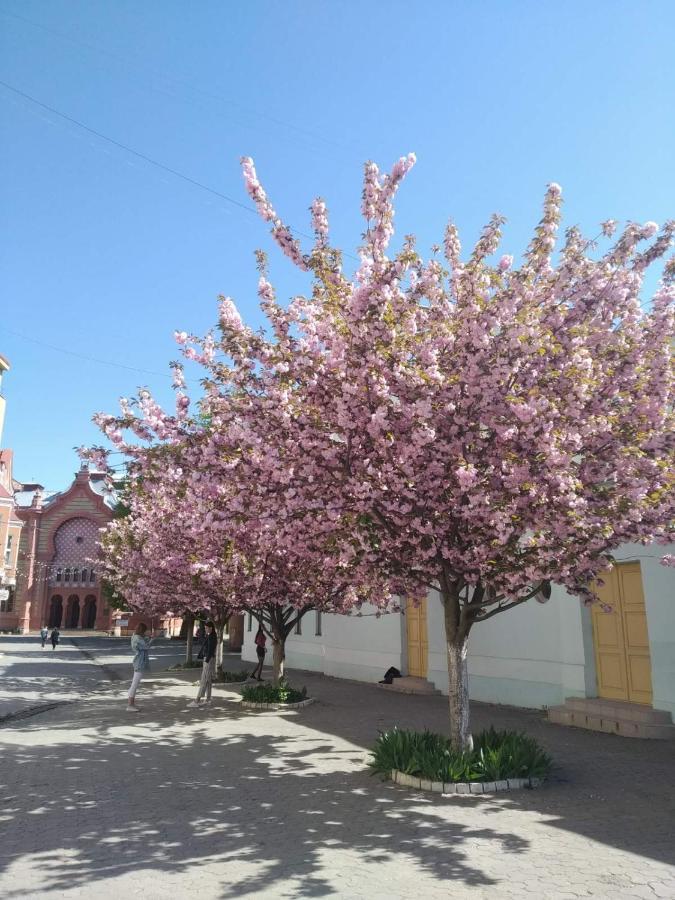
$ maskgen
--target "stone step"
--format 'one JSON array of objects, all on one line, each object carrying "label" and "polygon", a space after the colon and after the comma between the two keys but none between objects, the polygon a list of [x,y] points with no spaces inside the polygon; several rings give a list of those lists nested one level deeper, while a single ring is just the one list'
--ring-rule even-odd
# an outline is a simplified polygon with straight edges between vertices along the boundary
[{"label": "stone step", "polygon": [[662,725],[673,725],[671,714],[664,710],[656,710],[646,705],[602,698],[585,698],[571,697],[565,699],[564,708],[577,711],[591,715],[605,718],[614,717],[647,724]]},{"label": "stone step", "polygon": [[567,705],[548,708],[548,720],[553,723],[623,736],[648,739],[675,740],[675,724],[657,724],[624,718],[613,715],[591,713],[575,709],[571,709]]},{"label": "stone step", "polygon": [[440,695],[441,692],[429,681],[420,677],[409,676],[405,676],[400,678],[394,678],[391,685],[385,684],[378,684],[378,687],[390,691],[409,694]]}]

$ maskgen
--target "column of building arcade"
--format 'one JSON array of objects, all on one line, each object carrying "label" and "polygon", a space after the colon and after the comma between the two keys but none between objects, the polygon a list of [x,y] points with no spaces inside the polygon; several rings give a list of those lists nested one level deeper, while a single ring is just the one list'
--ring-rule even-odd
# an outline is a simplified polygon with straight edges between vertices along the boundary
[{"label": "column of building arcade", "polygon": [[47,626],[69,629],[93,629],[96,623],[98,602],[96,595],[88,592],[97,582],[95,569],[89,567],[61,565],[62,566],[50,566],[48,574],[48,583],[51,589],[47,610]]}]

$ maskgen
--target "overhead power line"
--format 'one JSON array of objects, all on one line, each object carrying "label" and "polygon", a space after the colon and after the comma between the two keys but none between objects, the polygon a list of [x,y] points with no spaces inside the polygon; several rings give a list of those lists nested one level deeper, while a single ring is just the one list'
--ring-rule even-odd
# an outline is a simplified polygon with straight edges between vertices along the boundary
[{"label": "overhead power line", "polygon": [[171,373],[165,372],[161,373],[146,369],[127,365],[113,361],[80,353],[61,346],[56,345],[40,340],[5,327],[4,325],[0,325],[0,330],[26,341],[51,350],[72,356],[76,358],[100,364],[148,375],[169,378],[173,377]]},{"label": "overhead power line", "polygon": [[[206,90],[174,75],[170,75],[144,63],[140,64],[103,46],[87,41],[10,11],[0,9],[0,14],[40,30],[58,39],[83,48],[99,57],[104,55],[124,68],[130,68],[143,75],[160,79],[170,86],[184,89],[196,96],[226,104],[240,111],[294,132],[299,136],[316,141],[344,152],[354,147],[353,142],[336,141],[322,133],[289,122],[211,90]],[[177,97],[164,91],[160,91],[163,95]],[[155,86],[148,83],[150,89],[157,91]]]},{"label": "overhead power line", "polygon": [[[80,129],[144,161],[153,166],[178,178],[246,212],[258,217],[258,213],[256,209],[229,196],[180,171],[161,162],[93,128],[50,105],[45,103],[4,81],[0,79],[0,85],[16,95],[74,125]],[[314,241],[313,236],[289,224],[289,228],[295,235]],[[358,258],[348,252],[343,251],[341,256],[359,262]]]},{"label": "overhead power line", "polygon": [[106,142],[188,183],[210,193],[231,204],[257,216],[257,211],[253,208],[173,168],[158,161],[99,131],[20,90],[7,82],[0,80],[0,84],[8,90],[37,106],[51,113]]}]

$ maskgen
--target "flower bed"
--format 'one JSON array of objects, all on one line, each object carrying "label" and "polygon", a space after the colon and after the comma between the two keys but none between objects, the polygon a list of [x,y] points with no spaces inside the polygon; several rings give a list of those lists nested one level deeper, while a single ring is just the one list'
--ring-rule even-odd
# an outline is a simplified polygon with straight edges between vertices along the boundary
[{"label": "flower bed", "polygon": [[267,708],[298,707],[308,705],[313,700],[307,697],[307,691],[305,687],[299,690],[290,686],[284,679],[277,684],[261,684],[245,686],[242,691],[242,702],[244,706],[255,708]]},{"label": "flower bed", "polygon": [[452,749],[446,737],[428,731],[416,732],[395,729],[380,735],[372,750],[371,769],[387,779],[391,778],[398,783],[443,793],[484,793],[487,787],[489,791],[538,786],[550,771],[552,760],[534,738],[522,733],[496,730],[492,728],[475,736],[473,751],[459,752]]}]

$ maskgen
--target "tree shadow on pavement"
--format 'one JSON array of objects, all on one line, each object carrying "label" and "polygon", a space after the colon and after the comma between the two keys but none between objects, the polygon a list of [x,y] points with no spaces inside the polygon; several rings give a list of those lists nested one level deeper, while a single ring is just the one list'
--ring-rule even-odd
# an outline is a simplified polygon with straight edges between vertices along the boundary
[{"label": "tree shadow on pavement", "polygon": [[[471,702],[471,720],[474,733],[489,727],[523,731],[535,737],[553,757],[554,769],[543,788],[480,798],[481,809],[489,816],[506,810],[531,814],[549,828],[560,829],[619,850],[671,865],[675,862],[675,844],[671,838],[675,816],[675,743],[668,741],[634,739],[550,724],[542,711]],[[334,734],[367,748],[373,744],[379,732],[395,727],[448,733],[447,697],[399,695],[371,685],[303,673],[292,680],[307,684],[323,701],[306,709],[302,722],[327,734]]]},{"label": "tree shadow on pavement", "polygon": [[[490,886],[496,882],[468,859],[467,848],[481,842],[494,853],[521,854],[529,844],[493,822],[475,827],[447,818],[440,798],[422,798],[368,776],[360,749],[268,714],[269,734],[252,733],[251,716],[231,702],[209,711],[209,718],[167,722],[160,705],[142,720],[112,710],[102,697],[90,699],[84,711],[71,706],[53,711],[0,734],[5,746],[1,770],[0,875],[5,898],[85,888],[96,897],[98,882],[148,870],[162,873],[179,897],[183,895],[175,879],[189,871],[190,890],[224,898],[285,890],[298,897],[361,896],[358,869],[377,865],[380,890],[401,897],[400,869],[385,865],[404,856],[409,862],[409,892],[422,871],[440,885]],[[26,871],[39,873],[39,882],[26,878]]]}]

